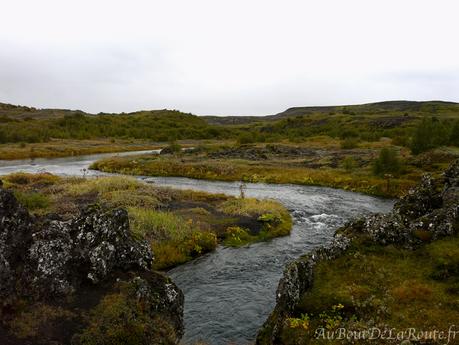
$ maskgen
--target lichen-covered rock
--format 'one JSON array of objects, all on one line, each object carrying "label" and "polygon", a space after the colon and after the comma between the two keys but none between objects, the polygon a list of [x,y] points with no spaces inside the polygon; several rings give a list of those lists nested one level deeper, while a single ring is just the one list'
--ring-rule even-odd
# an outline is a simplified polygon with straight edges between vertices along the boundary
[{"label": "lichen-covered rock", "polygon": [[75,290],[75,284],[79,284],[87,279],[95,283],[106,278],[110,273],[117,269],[129,270],[134,269],[150,269],[153,258],[151,251],[147,243],[134,240],[129,232],[129,223],[127,211],[120,209],[103,212],[93,209],[87,209],[78,217],[66,222],[58,221],[51,221],[43,226],[41,230],[34,233],[29,255],[34,288],[55,294],[67,294]]},{"label": "lichen-covered rock", "polygon": [[424,176],[420,184],[397,202],[391,212],[387,214],[379,214],[350,222],[336,232],[334,242],[328,247],[317,250],[289,264],[286,268],[283,276],[279,283],[276,299],[276,307],[258,333],[257,345],[282,344],[279,339],[283,324],[288,316],[295,310],[302,295],[311,288],[314,280],[314,269],[318,262],[335,259],[344,253],[354,238],[363,238],[367,241],[383,245],[392,244],[408,248],[415,248],[423,243],[457,233],[459,229],[459,159],[447,169],[442,178],[434,179],[428,176]]},{"label": "lichen-covered rock", "polygon": [[28,213],[17,201],[12,192],[0,189],[0,299],[5,300],[9,298],[13,293],[15,289],[15,267],[26,260],[27,253],[27,249],[31,241],[31,236],[35,225],[32,218]]},{"label": "lichen-covered rock", "polygon": [[313,284],[314,273],[314,269],[318,262],[325,260],[331,260],[341,255],[348,248],[350,241],[347,237],[337,234],[331,244],[327,247],[320,248],[288,264],[284,270],[283,276],[280,280],[276,294],[276,305],[274,310],[259,332],[257,339],[257,344],[277,344],[277,340],[278,334],[282,328],[285,319],[296,307],[301,297]]},{"label": "lichen-covered rock", "polygon": [[97,342],[84,341],[80,332],[91,334],[91,319],[87,315],[94,315],[93,320],[97,320],[97,306],[110,300],[109,295],[117,294],[128,304],[120,306],[122,315],[124,308],[134,315],[142,315],[142,319],[116,320],[108,318],[103,327],[116,329],[119,334],[125,334],[129,327],[140,329],[147,324],[149,329],[144,329],[141,344],[149,339],[166,344],[177,344],[183,333],[183,294],[166,276],[150,271],[153,255],[147,242],[137,240],[130,234],[128,213],[122,209],[104,210],[94,207],[82,211],[80,215],[67,221],[34,219],[17,201],[12,192],[0,188],[0,301],[0,343],[23,344],[96,344],[113,343],[116,339],[104,340],[105,333],[98,333]]},{"label": "lichen-covered rock", "polygon": [[455,161],[445,172],[443,178],[435,179],[426,175],[418,186],[413,189],[396,203],[392,212],[383,215],[379,214],[369,217],[363,221],[351,222],[339,231],[352,237],[355,233],[366,233],[371,239],[380,244],[396,244],[411,248],[415,247],[426,241],[435,240],[445,236],[451,235],[457,231],[459,210],[459,161]]}]

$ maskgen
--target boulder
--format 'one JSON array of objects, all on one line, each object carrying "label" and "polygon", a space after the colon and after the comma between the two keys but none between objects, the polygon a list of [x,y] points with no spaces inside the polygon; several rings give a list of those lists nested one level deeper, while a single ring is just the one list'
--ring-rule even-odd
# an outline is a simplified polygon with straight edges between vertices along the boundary
[{"label": "boulder", "polygon": [[[0,343],[23,344],[91,344],[92,338],[97,345],[114,333],[106,334],[93,325],[104,319],[105,304],[110,302],[120,310],[118,319],[107,318],[101,330],[116,326],[120,334],[133,328],[147,330],[138,335],[136,342],[151,341],[172,344],[178,343],[183,333],[183,294],[168,277],[150,270],[153,257],[149,244],[134,238],[130,233],[128,213],[123,209],[105,210],[95,207],[86,208],[77,216],[67,221],[34,219],[18,202],[11,191],[0,188],[0,301]],[[40,310],[32,318],[37,325],[32,329],[23,325],[29,317],[27,311]],[[138,319],[130,317],[122,317],[130,313],[138,315]],[[112,302],[116,296],[120,296],[121,304]],[[68,318],[65,326],[56,321]],[[114,340],[110,338],[107,343]]]}]

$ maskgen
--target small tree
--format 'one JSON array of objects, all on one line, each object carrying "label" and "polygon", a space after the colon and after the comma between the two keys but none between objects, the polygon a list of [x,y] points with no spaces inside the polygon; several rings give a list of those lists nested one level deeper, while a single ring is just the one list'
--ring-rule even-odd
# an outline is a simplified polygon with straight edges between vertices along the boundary
[{"label": "small tree", "polygon": [[394,149],[390,148],[383,148],[380,152],[379,157],[374,161],[373,166],[373,171],[375,175],[379,176],[383,176],[386,174],[396,174],[400,173],[401,169],[401,163],[397,153]]},{"label": "small tree", "polygon": [[449,138],[447,129],[442,122],[435,118],[424,118],[420,124],[419,124],[414,133],[411,144],[411,149],[414,154],[418,154],[427,151],[431,149],[442,145],[447,144]]},{"label": "small tree", "polygon": [[241,134],[240,134],[237,140],[237,142],[240,146],[241,145],[247,144],[254,143],[256,138],[255,138],[253,133],[243,133]]}]

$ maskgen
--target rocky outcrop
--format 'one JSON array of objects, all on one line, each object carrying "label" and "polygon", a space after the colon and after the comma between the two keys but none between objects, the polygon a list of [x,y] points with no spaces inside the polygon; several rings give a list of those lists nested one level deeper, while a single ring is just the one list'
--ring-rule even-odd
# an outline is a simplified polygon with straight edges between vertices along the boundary
[{"label": "rocky outcrop", "polygon": [[[123,209],[105,210],[94,207],[85,209],[80,215],[68,221],[38,220],[29,214],[17,201],[12,192],[0,188],[0,344],[101,344],[119,341],[121,333],[127,329],[143,329],[142,334],[132,335],[133,344],[157,342],[164,344],[177,344],[183,333],[183,293],[166,277],[150,270],[153,256],[148,244],[133,238],[130,232],[127,212]],[[107,319],[103,327],[94,327],[94,323],[100,322],[107,308],[101,306],[110,302],[110,311],[120,310],[120,317]],[[38,308],[41,312],[27,322],[30,312]],[[115,328],[117,332],[103,333],[101,329]],[[117,304],[114,296],[122,296]],[[63,318],[67,320],[65,328],[61,322]],[[36,327],[28,327],[31,321]],[[130,312],[135,317],[126,317]]]},{"label": "rocky outcrop", "polygon": [[415,248],[424,243],[457,233],[459,229],[459,159],[447,169],[441,178],[434,179],[429,176],[424,176],[420,184],[397,202],[391,212],[387,214],[379,214],[353,221],[347,224],[336,232],[334,241],[329,247],[319,249],[291,263],[285,268],[283,276],[279,283],[276,298],[276,306],[272,313],[259,332],[257,339],[257,344],[279,344],[279,333],[285,320],[296,307],[302,295],[311,288],[314,280],[314,269],[318,262],[335,259],[344,253],[354,238],[363,236],[367,241],[383,245],[392,244],[406,248]]}]

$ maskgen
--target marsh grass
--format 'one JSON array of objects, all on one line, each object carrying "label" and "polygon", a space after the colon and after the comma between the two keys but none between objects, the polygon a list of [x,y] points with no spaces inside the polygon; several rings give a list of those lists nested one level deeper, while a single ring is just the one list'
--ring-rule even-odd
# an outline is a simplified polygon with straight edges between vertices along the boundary
[{"label": "marsh grass", "polygon": [[394,197],[403,195],[416,184],[422,174],[418,172],[408,176],[408,174],[392,179],[390,188],[387,187],[387,181],[382,177],[373,175],[371,167],[350,171],[345,169],[327,168],[320,169],[291,167],[284,167],[257,162],[253,163],[248,161],[234,160],[216,161],[206,160],[199,162],[191,162],[153,157],[145,157],[141,159],[122,157],[116,157],[99,161],[93,164],[92,168],[107,172],[137,175],[160,176],[180,176],[199,179],[227,181],[242,181],[256,183],[292,184],[324,186],[343,189],[373,195],[389,197]]}]

